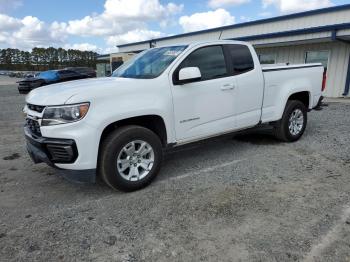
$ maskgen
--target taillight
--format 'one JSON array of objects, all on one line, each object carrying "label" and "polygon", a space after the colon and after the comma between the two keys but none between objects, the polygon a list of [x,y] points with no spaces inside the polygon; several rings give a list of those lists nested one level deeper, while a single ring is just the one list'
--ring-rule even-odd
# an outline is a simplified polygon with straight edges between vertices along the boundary
[{"label": "taillight", "polygon": [[322,89],[320,90],[324,91],[326,87],[327,73],[327,72],[328,71],[324,70],[323,74]]}]

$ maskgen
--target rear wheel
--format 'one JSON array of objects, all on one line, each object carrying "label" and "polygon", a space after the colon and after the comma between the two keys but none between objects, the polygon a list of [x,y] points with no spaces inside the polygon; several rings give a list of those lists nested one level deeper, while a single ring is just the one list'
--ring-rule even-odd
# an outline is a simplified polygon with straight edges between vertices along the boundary
[{"label": "rear wheel", "polygon": [[118,129],[111,133],[103,142],[100,155],[99,168],[99,173],[106,184],[115,189],[118,189],[124,191],[132,191],[140,189],[148,185],[155,177],[159,171],[162,158],[162,146],[160,140],[157,135],[150,130],[139,126],[126,126]]},{"label": "rear wheel", "polygon": [[277,122],[274,129],[276,137],[282,141],[291,142],[298,140],[303,134],[305,130],[307,123],[307,110],[305,106],[301,101],[295,100],[288,101],[281,120]]}]

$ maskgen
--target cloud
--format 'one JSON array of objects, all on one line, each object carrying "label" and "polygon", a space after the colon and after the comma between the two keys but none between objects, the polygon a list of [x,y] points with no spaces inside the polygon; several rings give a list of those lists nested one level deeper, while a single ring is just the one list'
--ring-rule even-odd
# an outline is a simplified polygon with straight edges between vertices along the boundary
[{"label": "cloud", "polygon": [[0,0],[0,12],[4,12],[12,9],[15,9],[23,5],[22,1],[20,0]]},{"label": "cloud", "polygon": [[231,16],[229,12],[228,12],[224,9],[221,8],[214,11],[210,11],[201,13],[196,13],[190,16],[184,16],[180,17],[179,22],[179,23],[182,27],[185,33],[186,32],[197,31],[199,30],[213,28],[226,25],[234,24],[235,22],[235,17]]},{"label": "cloud", "polygon": [[136,19],[141,21],[146,20],[154,20],[162,18],[181,12],[183,8],[183,5],[177,5],[173,3],[169,3],[165,5],[160,4],[159,0],[107,0],[104,5],[105,9],[103,15],[110,17],[117,18],[118,20],[131,19]]},{"label": "cloud", "polygon": [[56,39],[61,39],[65,40],[68,36],[67,35],[66,29],[67,31],[67,27],[66,23],[62,22],[61,23],[54,21],[50,26],[50,32],[51,38]]},{"label": "cloud", "polygon": [[73,35],[88,36],[108,36],[118,34],[122,34],[129,31],[137,29],[142,29],[146,28],[146,22],[155,21],[159,21],[159,25],[164,25],[169,18],[181,12],[183,8],[183,5],[177,5],[173,3],[169,3],[165,5],[160,4],[159,0],[106,0],[104,7],[104,11],[100,14],[92,16],[87,16],[81,19],[69,21],[67,24],[67,32]]},{"label": "cloud", "polygon": [[143,22],[131,20],[127,20],[120,23],[117,19],[112,19],[112,17],[107,17],[104,15],[99,16],[94,16],[96,17],[87,16],[82,19],[69,21],[66,25],[66,23],[61,24],[62,28],[66,28],[67,33],[72,35],[83,36],[106,36],[114,34],[118,34],[123,33],[129,30],[140,27],[145,27],[145,24]]},{"label": "cloud", "polygon": [[5,31],[7,32],[12,31],[18,29],[22,26],[22,23],[20,19],[14,18],[4,14],[0,14],[0,31]]},{"label": "cloud", "polygon": [[262,0],[263,6],[263,8],[266,8],[270,6],[274,6],[282,13],[292,13],[305,11],[322,8],[328,7],[333,5],[333,3],[329,0],[307,0],[309,1],[301,0]]},{"label": "cloud", "polygon": [[244,4],[250,2],[250,0],[211,0],[208,2],[208,6],[214,9],[221,7],[228,6],[236,6]]},{"label": "cloud", "polygon": [[13,34],[13,36],[19,39],[21,39],[25,41],[34,41],[38,42],[45,41],[50,39],[51,38],[47,36],[51,34],[50,33],[44,22],[39,20],[37,17],[29,16],[27,16],[22,19],[22,24],[20,29]]},{"label": "cloud", "polygon": [[63,44],[67,37],[65,33],[57,29],[56,31],[57,24],[55,23],[49,25],[35,17],[31,16],[27,16],[22,19],[20,19],[1,14],[0,15],[0,40],[1,46],[28,50],[35,46],[40,47],[46,47],[44,46]]},{"label": "cloud", "polygon": [[[158,23],[162,28],[172,24],[173,17],[182,12],[184,6],[181,4],[176,4],[171,2],[163,4],[158,0],[105,0],[103,13],[93,14],[78,19],[66,21],[56,21],[52,23],[46,23],[38,18],[33,16],[27,16],[22,19],[9,16],[4,14],[0,14],[0,48],[9,47],[23,49],[30,49],[36,46],[40,47],[55,46],[67,46],[67,42],[70,36],[81,37],[103,37],[108,45],[114,46],[118,43],[124,43],[134,41],[138,41],[161,36],[160,32],[148,30],[147,26],[147,22]],[[90,44],[84,43],[82,44],[72,44],[68,45],[79,49],[94,50],[96,46]],[[12,8],[22,2],[15,0],[8,1],[0,0],[0,6],[8,5],[12,4]]]},{"label": "cloud", "polygon": [[112,46],[126,43],[131,42],[136,42],[160,37],[164,35],[164,34],[158,31],[145,30],[141,29],[136,29],[120,35],[111,36],[107,38],[107,44]]},{"label": "cloud", "polygon": [[119,52],[119,48],[115,46],[110,46],[112,47],[108,47],[104,49],[104,50],[99,53],[101,54],[106,54],[117,53]]}]

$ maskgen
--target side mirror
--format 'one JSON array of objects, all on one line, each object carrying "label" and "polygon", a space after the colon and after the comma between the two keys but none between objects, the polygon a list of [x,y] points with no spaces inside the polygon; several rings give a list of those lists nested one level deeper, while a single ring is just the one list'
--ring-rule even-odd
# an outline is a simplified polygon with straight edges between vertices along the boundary
[{"label": "side mirror", "polygon": [[201,73],[198,67],[184,67],[186,68],[182,68],[179,72],[179,84],[183,84],[197,81],[201,79]]}]

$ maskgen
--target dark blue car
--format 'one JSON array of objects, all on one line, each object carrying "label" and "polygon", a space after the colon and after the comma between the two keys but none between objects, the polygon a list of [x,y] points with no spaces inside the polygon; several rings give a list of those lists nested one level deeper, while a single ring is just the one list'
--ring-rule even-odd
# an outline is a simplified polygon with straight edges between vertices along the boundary
[{"label": "dark blue car", "polygon": [[63,69],[61,70],[52,70],[41,72],[33,77],[27,78],[23,80],[18,82],[18,89],[21,94],[27,93],[33,89],[37,88],[38,87],[55,83],[68,81],[89,78],[90,76],[86,74],[82,74],[74,71],[72,70]]}]

